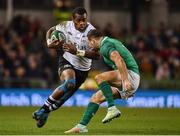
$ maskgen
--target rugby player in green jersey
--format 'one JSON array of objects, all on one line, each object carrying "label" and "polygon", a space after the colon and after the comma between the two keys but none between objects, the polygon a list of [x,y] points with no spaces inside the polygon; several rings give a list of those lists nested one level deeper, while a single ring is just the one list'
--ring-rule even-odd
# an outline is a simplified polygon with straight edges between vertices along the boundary
[{"label": "rugby player in green jersey", "polygon": [[95,79],[98,85],[99,89],[91,98],[91,99],[81,120],[75,127],[65,132],[66,133],[79,133],[88,132],[87,125],[91,119],[97,111],[99,107],[99,105],[105,101],[107,101],[108,107],[107,113],[105,117],[102,121],[102,123],[106,123],[109,122],[113,119],[118,117],[122,114],[121,113],[116,107],[114,103],[114,99],[126,99],[133,96],[139,85],[140,79],[139,71],[138,66],[134,58],[127,48],[119,41],[115,39],[107,37],[107,36],[104,37],[100,31],[96,30],[92,30],[87,34],[88,38],[89,44],[94,50],[99,51],[103,58],[105,63],[112,68],[112,71],[109,71],[96,75]]}]

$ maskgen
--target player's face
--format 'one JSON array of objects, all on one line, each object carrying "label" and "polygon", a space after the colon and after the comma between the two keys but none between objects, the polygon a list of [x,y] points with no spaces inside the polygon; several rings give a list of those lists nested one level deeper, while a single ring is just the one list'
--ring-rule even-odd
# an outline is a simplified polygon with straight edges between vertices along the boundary
[{"label": "player's face", "polygon": [[83,15],[75,14],[73,18],[73,21],[76,29],[82,32],[85,31],[85,30],[87,26],[87,15],[85,12]]},{"label": "player's face", "polygon": [[88,41],[90,47],[92,48],[96,51],[100,50],[99,49],[97,40],[94,38],[89,38]]}]

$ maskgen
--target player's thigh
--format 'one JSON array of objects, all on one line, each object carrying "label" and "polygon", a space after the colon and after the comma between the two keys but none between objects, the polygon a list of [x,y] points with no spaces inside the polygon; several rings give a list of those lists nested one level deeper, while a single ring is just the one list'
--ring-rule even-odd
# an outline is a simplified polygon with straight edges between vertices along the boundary
[{"label": "player's thigh", "polygon": [[58,74],[61,81],[61,82],[65,82],[63,81],[70,79],[75,79],[75,71],[72,65],[66,60],[62,57],[60,57],[59,60],[59,62],[58,66],[59,64]]},{"label": "player's thigh", "polygon": [[88,72],[90,71],[85,71],[75,70],[76,81],[76,85],[75,89],[77,90],[82,84],[82,82],[83,84],[88,76]]},{"label": "player's thigh", "polygon": [[74,69],[68,68],[69,69],[65,69],[61,72],[60,79],[62,81],[70,79],[75,79],[75,73]]},{"label": "player's thigh", "polygon": [[115,71],[110,71],[104,72],[100,74],[96,75],[96,78],[95,76],[97,83],[101,83],[102,81],[106,81],[112,85],[115,86],[113,85],[118,86],[116,85],[120,86],[122,81],[121,80],[121,76],[118,70],[113,70]]},{"label": "player's thigh", "polygon": [[[102,91],[100,90],[96,92],[91,98],[91,102],[92,102],[100,104],[106,101],[106,100],[105,96],[104,96]],[[120,98],[120,95],[117,88],[115,87],[111,87],[112,91],[113,98],[116,99]]]},{"label": "player's thigh", "polygon": [[65,82],[63,81],[70,79],[75,79],[75,70],[74,70],[72,65],[70,65],[67,61],[63,60],[59,65],[58,74],[61,81],[61,82]]}]

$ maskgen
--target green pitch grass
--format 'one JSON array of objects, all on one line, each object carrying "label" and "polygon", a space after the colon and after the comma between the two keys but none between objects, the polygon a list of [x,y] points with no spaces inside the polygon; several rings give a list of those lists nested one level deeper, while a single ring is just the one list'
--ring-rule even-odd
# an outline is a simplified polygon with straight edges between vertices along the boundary
[{"label": "green pitch grass", "polygon": [[[88,126],[89,131],[90,132],[86,134],[95,135],[130,135],[132,134],[137,135],[141,134],[142,135],[149,134],[153,135],[166,134],[173,134],[180,135],[180,109],[157,109],[151,108],[153,109],[147,108],[149,109],[143,108],[123,108],[119,107],[122,113],[121,117],[114,120],[108,124],[102,124],[101,119],[105,116],[106,112],[106,108],[101,108],[94,117],[92,121]],[[63,135],[65,131],[73,127],[79,120],[84,110],[85,109],[81,107],[62,108],[50,114],[47,124],[42,128],[37,128],[34,120],[33,120],[31,115],[33,111],[37,109],[37,107],[0,107],[0,135],[9,135],[13,134],[20,135]]]}]

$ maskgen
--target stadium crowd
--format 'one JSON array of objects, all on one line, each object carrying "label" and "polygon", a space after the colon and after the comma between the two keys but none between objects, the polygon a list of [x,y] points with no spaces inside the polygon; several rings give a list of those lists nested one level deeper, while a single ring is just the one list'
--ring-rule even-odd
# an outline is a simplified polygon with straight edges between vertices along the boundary
[{"label": "stadium crowd", "polygon": [[[46,42],[45,37],[46,29],[42,27],[42,22],[37,19],[32,20],[27,16],[23,16],[19,15],[19,16],[14,17],[12,21],[7,25],[1,24],[0,27],[0,87],[34,87],[40,80],[40,87],[50,87],[59,81],[58,79],[57,72],[58,51],[51,49],[46,48]],[[142,75],[143,73],[147,77],[149,76],[158,81],[166,79],[175,80],[175,79],[180,80],[180,25],[173,27],[168,27],[161,23],[158,28],[150,27],[146,29],[139,27],[136,32],[132,32],[125,28],[120,30],[113,28],[113,24],[108,23],[103,30],[104,34],[113,37],[117,38],[133,53],[139,64]],[[98,65],[99,63],[95,64]]]}]

